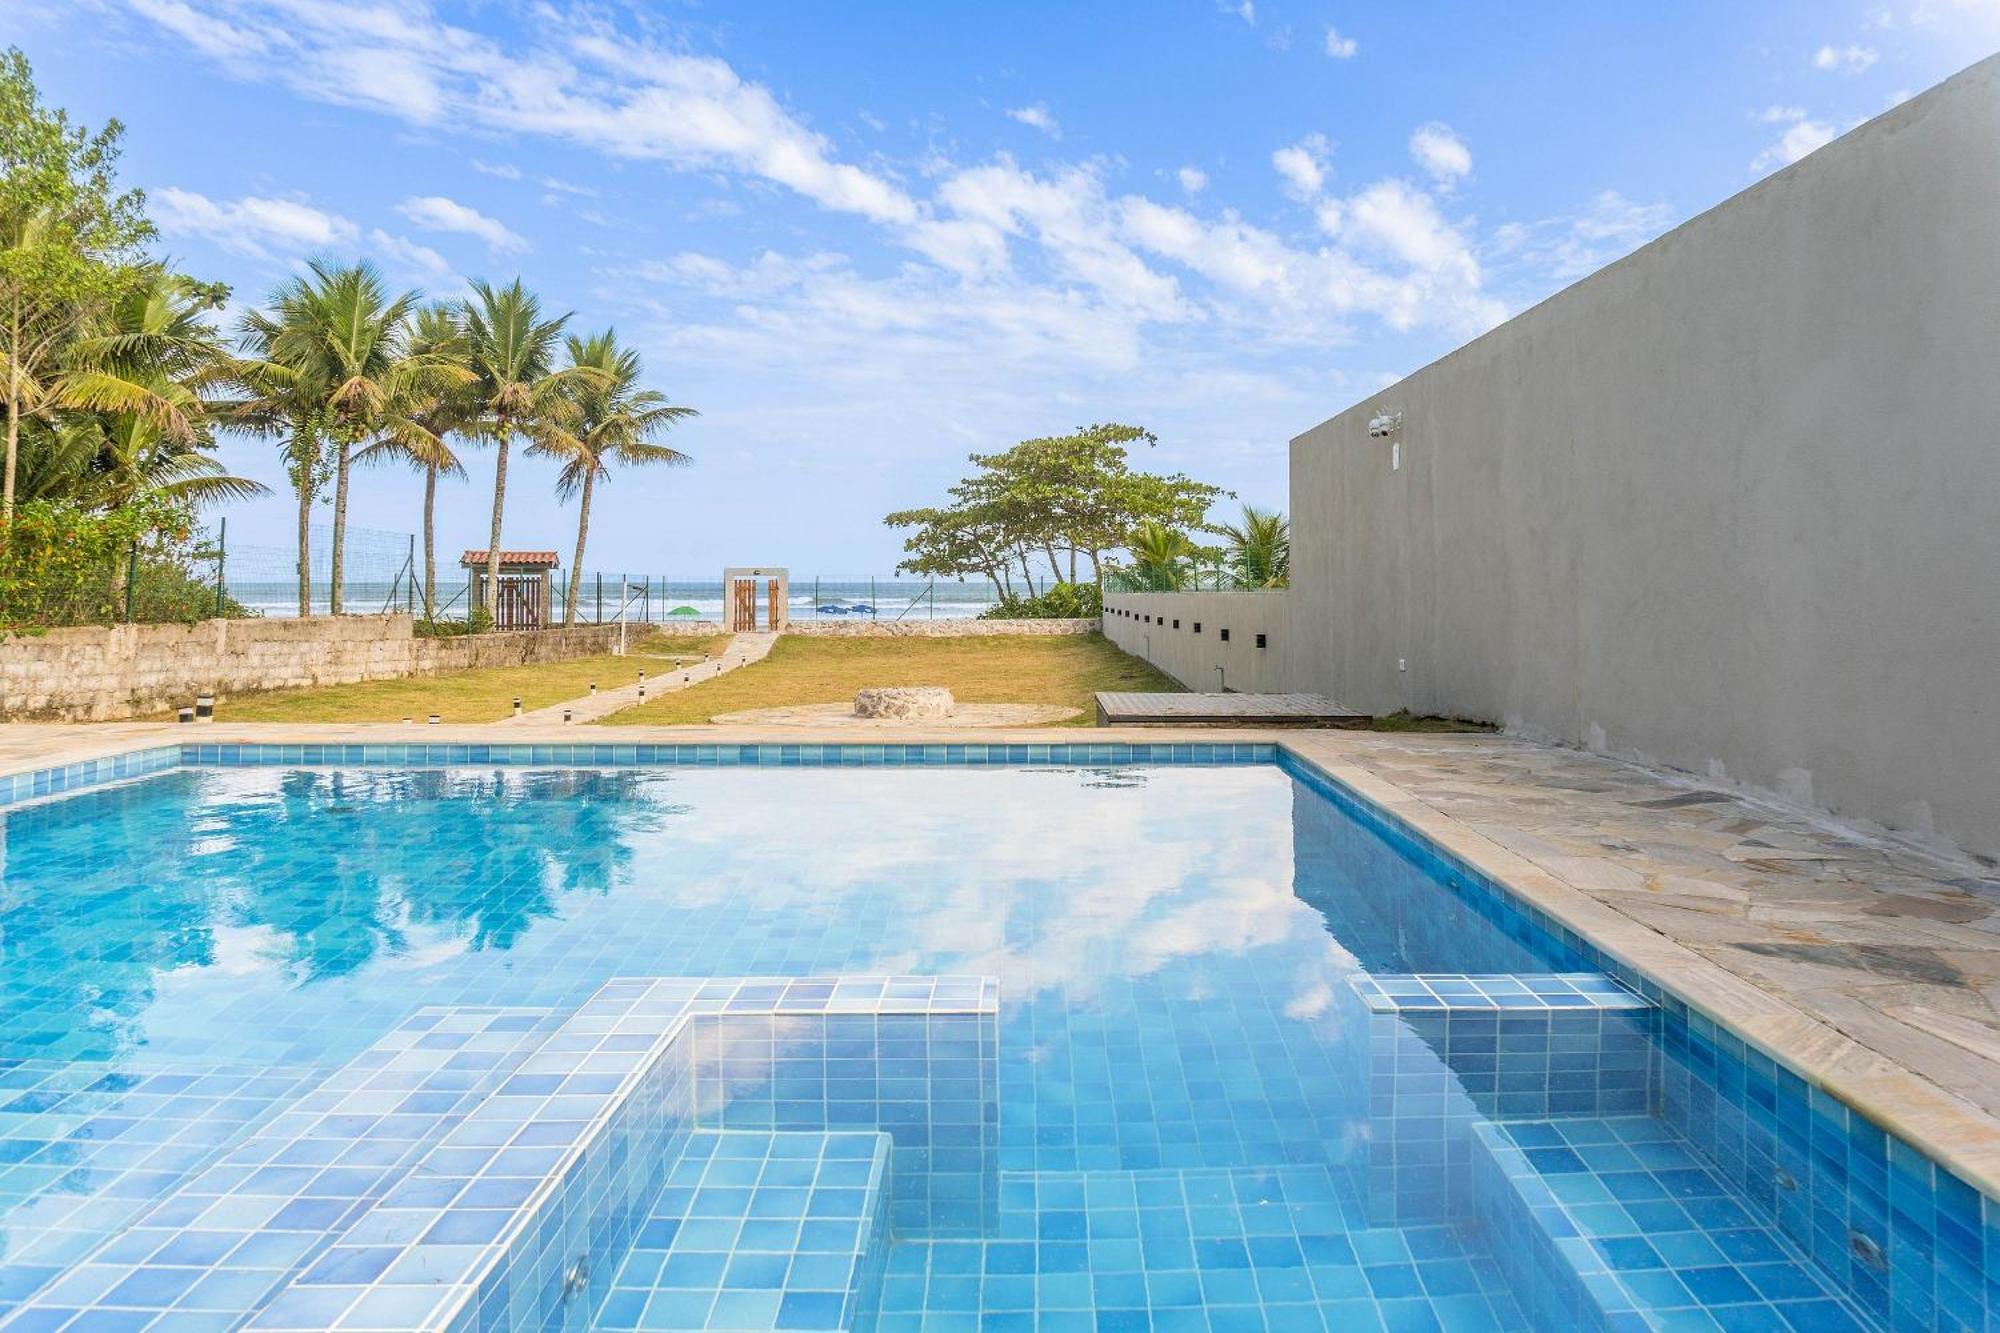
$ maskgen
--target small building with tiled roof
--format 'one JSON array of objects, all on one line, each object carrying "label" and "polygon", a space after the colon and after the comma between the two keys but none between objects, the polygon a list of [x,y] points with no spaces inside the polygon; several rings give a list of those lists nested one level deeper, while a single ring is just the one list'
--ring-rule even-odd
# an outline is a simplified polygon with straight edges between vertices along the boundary
[{"label": "small building with tiled roof", "polygon": [[470,608],[490,611],[494,629],[540,629],[551,624],[551,572],[560,564],[557,552],[545,550],[501,550],[497,591],[487,589],[490,552],[484,549],[464,550],[459,563],[467,571]]}]

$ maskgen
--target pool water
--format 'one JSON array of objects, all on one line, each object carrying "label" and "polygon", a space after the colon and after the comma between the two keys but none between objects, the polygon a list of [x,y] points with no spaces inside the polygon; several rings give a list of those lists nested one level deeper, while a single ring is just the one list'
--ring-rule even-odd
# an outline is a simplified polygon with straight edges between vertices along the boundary
[{"label": "pool water", "polygon": [[[962,976],[998,979],[989,1194],[972,1206],[916,1208],[930,1154],[879,1155],[866,1132],[790,1135],[777,1120],[721,1118],[696,1140],[587,1312],[566,1312],[567,1327],[1142,1330],[1614,1328],[1829,1329],[1871,1325],[1660,1116],[1659,1057],[1644,1006],[1549,937],[1458,892],[1348,816],[1304,775],[1274,764],[1108,768],[185,768],[0,812],[0,1304],[18,1328],[221,1328],[242,1322],[227,1299],[168,1298],[184,1318],[115,1317],[147,1302],[62,1286],[194,1177],[424,1009],[490,1006],[523,1016],[502,1025],[521,1050],[616,977]],[[792,1218],[784,1245],[752,1243],[752,1218],[824,1206],[829,1244]],[[868,1290],[846,1308],[804,1298],[865,1271]],[[1405,978],[1486,977],[1454,988]],[[885,1198],[879,1237],[864,1213]]]}]

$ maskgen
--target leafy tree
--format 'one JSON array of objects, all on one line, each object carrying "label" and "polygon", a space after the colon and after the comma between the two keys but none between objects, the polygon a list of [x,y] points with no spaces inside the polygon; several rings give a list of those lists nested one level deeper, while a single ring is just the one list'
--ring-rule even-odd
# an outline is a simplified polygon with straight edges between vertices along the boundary
[{"label": "leafy tree", "polygon": [[509,447],[515,434],[539,435],[571,408],[565,392],[575,380],[593,378],[597,372],[578,367],[557,370],[554,362],[567,315],[544,319],[540,302],[518,279],[502,289],[475,281],[472,295],[461,311],[467,342],[467,361],[483,416],[482,435],[496,444],[496,467],[486,576],[489,599],[498,586]]},{"label": "leafy tree", "polygon": [[551,421],[536,439],[530,450],[559,460],[558,494],[566,499],[575,494],[581,498],[577,533],[563,623],[573,623],[580,587],[594,484],[608,475],[612,464],[681,466],[691,461],[687,455],[651,439],[679,421],[698,415],[694,409],[671,404],[663,393],[640,388],[641,364],[637,351],[619,347],[613,330],[583,338],[569,337],[566,344],[570,368],[591,373],[569,380],[564,389],[570,410]]},{"label": "leafy tree", "polygon": [[1224,540],[1223,565],[1238,587],[1248,589],[1278,588],[1287,586],[1289,578],[1290,533],[1288,520],[1281,512],[1262,510],[1245,504],[1240,524],[1223,525],[1219,530]]},{"label": "leafy tree", "polygon": [[0,469],[0,526],[13,517],[23,422],[48,415],[66,402],[65,361],[84,324],[118,298],[153,231],[142,213],[143,197],[138,191],[117,192],[115,174],[123,128],[114,120],[94,134],[41,103],[28,61],[18,48],[0,54],[0,395],[5,405],[4,469]]},{"label": "leafy tree", "polygon": [[1069,435],[1031,439],[1001,453],[970,456],[978,471],[951,488],[949,506],[898,511],[884,520],[892,527],[913,529],[904,546],[909,557],[898,567],[911,572],[951,577],[977,572],[990,579],[1002,600],[1013,598],[1016,570],[1035,596],[1034,559],[1045,561],[1052,576],[1077,582],[1080,558],[1088,562],[1092,582],[1101,582],[1107,557],[1127,546],[1132,534],[1145,524],[1162,524],[1177,530],[1207,530],[1206,510],[1224,490],[1177,474],[1159,475],[1131,471],[1126,446],[1134,442],[1155,443],[1153,434],[1137,426],[1110,423],[1084,427]]}]

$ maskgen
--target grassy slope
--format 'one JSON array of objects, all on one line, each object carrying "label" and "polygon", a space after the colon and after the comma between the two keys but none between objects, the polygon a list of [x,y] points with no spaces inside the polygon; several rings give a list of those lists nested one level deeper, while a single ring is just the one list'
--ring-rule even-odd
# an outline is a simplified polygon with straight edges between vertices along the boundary
[{"label": "grassy slope", "polygon": [[219,701],[217,720],[252,722],[393,722],[407,716],[420,721],[435,710],[445,722],[490,722],[508,717],[514,696],[521,696],[525,710],[543,707],[585,695],[593,681],[605,689],[633,683],[641,666],[651,675],[664,674],[672,665],[666,656],[720,652],[730,636],[665,636],[636,646],[624,657],[604,655],[526,666],[483,668],[435,676],[278,691]]},{"label": "grassy slope", "polygon": [[1124,653],[1097,634],[1087,636],[924,638],[852,638],[780,637],[769,658],[716,679],[622,711],[605,720],[609,724],[659,724],[705,722],[713,715],[749,709],[847,701],[866,686],[943,685],[961,702],[1063,705],[1084,710],[1078,726],[1094,722],[1094,694],[1100,690],[1175,691],[1181,686],[1141,660]]}]

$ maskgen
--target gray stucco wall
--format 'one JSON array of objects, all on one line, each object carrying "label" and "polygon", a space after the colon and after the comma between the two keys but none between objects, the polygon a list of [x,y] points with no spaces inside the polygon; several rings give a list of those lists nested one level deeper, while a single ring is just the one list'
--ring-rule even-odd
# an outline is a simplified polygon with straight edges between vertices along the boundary
[{"label": "gray stucco wall", "polygon": [[[2000,58],[1908,102],[1292,442],[1294,680],[1363,708],[1455,714],[1771,789],[1806,803],[2000,854]],[[1381,410],[1405,414],[1394,439],[1369,439],[1365,424]]]},{"label": "gray stucco wall", "polygon": [[[1106,593],[1103,632],[1117,646],[1152,663],[1189,688],[1197,691],[1284,692],[1294,674],[1288,593],[1282,590],[1250,592]],[[1256,638],[1265,635],[1265,646],[1258,648]]]}]

